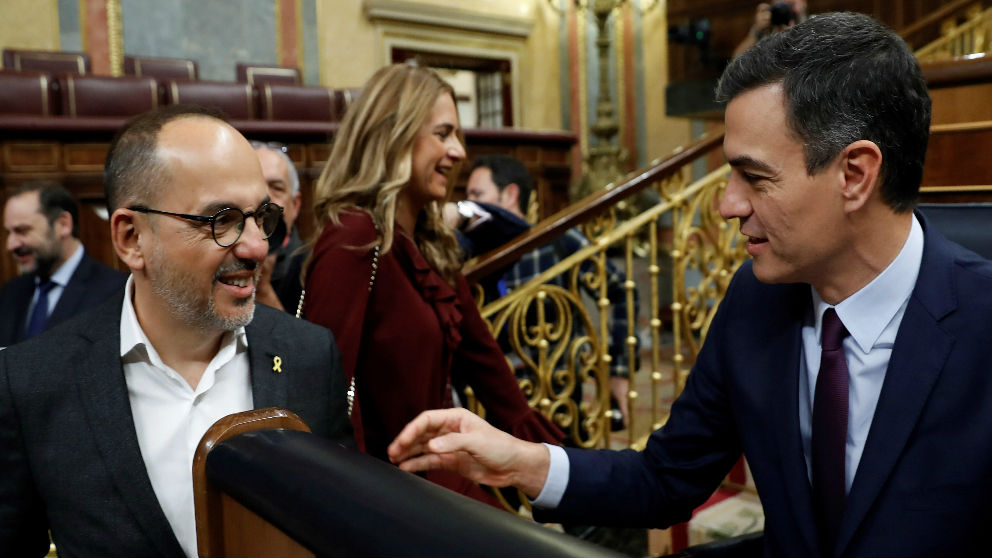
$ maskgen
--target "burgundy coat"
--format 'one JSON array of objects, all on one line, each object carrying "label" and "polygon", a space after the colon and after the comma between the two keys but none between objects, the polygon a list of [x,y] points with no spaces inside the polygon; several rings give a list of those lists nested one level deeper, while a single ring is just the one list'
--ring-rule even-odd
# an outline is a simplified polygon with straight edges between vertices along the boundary
[{"label": "burgundy coat", "polygon": [[[371,217],[363,212],[342,213],[340,226],[329,223],[317,241],[307,275],[304,314],[307,319],[332,330],[339,346],[346,378],[356,377],[358,399],[352,417],[357,443],[368,453],[386,461],[388,445],[407,423],[424,410],[452,407],[451,388],[452,379],[471,385],[492,424],[520,438],[538,442],[560,443],[564,436],[555,426],[529,407],[504,356],[479,313],[465,279],[459,275],[456,289],[446,283],[429,265],[411,239],[396,231],[390,252],[380,255],[371,293],[368,286],[373,272],[373,245],[377,236]],[[432,470],[425,475],[428,480],[483,501],[494,503],[488,493],[455,473]]]}]

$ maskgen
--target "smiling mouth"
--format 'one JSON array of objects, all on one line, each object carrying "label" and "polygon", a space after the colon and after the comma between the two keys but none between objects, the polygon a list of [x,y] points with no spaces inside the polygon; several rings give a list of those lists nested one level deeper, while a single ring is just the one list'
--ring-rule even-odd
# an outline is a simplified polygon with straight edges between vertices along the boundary
[{"label": "smiling mouth", "polygon": [[252,277],[218,277],[217,279],[220,283],[233,286],[240,287],[247,287],[251,285],[252,281]]}]

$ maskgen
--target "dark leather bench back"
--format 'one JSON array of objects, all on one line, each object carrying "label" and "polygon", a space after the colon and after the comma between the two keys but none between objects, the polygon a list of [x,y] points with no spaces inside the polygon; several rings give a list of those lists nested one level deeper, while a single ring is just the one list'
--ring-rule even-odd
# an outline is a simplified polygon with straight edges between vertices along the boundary
[{"label": "dark leather bench back", "polygon": [[3,53],[3,63],[4,69],[21,71],[26,70],[47,72],[52,74],[65,73],[87,74],[91,72],[91,61],[89,53],[80,52],[47,51],[4,48]]},{"label": "dark leather bench back", "polygon": [[921,204],[917,207],[927,219],[930,225],[934,227],[949,239],[977,253],[987,259],[992,259],[992,204],[986,203],[954,203],[950,204]]},{"label": "dark leather bench back", "polygon": [[301,120],[335,122],[339,120],[336,96],[333,90],[322,87],[295,86],[267,83],[255,87],[258,91],[261,117],[266,120],[286,120],[297,121]]},{"label": "dark leather bench back", "polygon": [[247,83],[251,85],[261,85],[267,83],[271,84],[294,85],[300,85],[302,82],[299,70],[296,68],[250,63],[236,63],[236,80],[241,83]]},{"label": "dark leather bench back", "polygon": [[160,103],[157,81],[147,77],[113,77],[64,74],[57,78],[61,94],[63,115],[73,117],[98,116],[102,117],[123,116],[133,116],[157,107]]},{"label": "dark leather bench back", "polygon": [[204,81],[170,81],[166,88],[166,104],[192,103],[215,108],[222,110],[230,119],[254,119],[256,115],[255,100],[251,86],[243,83]]},{"label": "dark leather bench back", "polygon": [[162,81],[166,80],[187,81],[198,79],[198,66],[196,62],[188,59],[143,57],[133,56],[125,56],[124,63],[124,71],[125,75],[143,76],[152,77]]},{"label": "dark leather bench back", "polygon": [[0,71],[0,113],[48,116],[58,114],[58,106],[50,75],[44,72],[26,71],[19,72],[13,71]]}]

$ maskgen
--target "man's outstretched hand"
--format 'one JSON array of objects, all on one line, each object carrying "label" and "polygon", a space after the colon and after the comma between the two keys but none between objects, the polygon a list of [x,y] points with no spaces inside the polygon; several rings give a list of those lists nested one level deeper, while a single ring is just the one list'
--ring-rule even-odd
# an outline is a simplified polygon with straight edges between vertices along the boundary
[{"label": "man's outstretched hand", "polygon": [[516,486],[532,499],[542,491],[550,462],[548,449],[542,445],[518,439],[494,427],[476,415],[464,409],[444,409],[423,412],[406,426],[388,447],[389,459],[405,471],[413,472],[437,469],[454,471],[475,482],[497,487]]}]

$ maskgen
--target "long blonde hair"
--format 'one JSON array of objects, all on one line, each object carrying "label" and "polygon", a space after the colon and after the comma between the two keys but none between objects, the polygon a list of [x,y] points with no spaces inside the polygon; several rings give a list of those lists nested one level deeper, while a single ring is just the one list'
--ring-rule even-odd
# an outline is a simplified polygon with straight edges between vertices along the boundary
[{"label": "long blonde hair", "polygon": [[[357,208],[370,213],[378,233],[382,253],[387,253],[392,246],[398,194],[410,182],[413,146],[419,132],[428,120],[440,94],[454,95],[453,88],[430,69],[403,64],[396,64],[380,69],[369,79],[355,103],[349,108],[336,135],[330,156],[315,186],[314,214],[317,221],[316,240],[329,222],[338,225],[342,211]],[[453,233],[443,222],[439,204],[431,201],[417,218],[413,239],[428,263],[450,284],[454,285],[460,268],[457,242]]]}]

